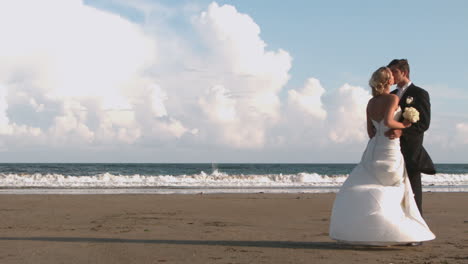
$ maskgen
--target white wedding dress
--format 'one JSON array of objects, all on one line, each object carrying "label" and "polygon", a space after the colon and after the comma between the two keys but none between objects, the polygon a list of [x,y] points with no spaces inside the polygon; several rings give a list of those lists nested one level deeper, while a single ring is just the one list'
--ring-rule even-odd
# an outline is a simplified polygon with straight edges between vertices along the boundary
[{"label": "white wedding dress", "polygon": [[[404,160],[400,150],[400,144],[399,139],[390,140],[384,134],[389,128],[385,126],[383,120],[379,122],[372,120],[376,130],[376,135],[370,140],[359,164],[354,168],[336,196],[332,212],[329,234],[332,239],[351,244],[384,245],[415,242],[431,240],[435,238],[420,214],[414,199],[409,180],[406,172]],[[402,111],[398,109],[395,113],[394,119],[398,120]]]}]

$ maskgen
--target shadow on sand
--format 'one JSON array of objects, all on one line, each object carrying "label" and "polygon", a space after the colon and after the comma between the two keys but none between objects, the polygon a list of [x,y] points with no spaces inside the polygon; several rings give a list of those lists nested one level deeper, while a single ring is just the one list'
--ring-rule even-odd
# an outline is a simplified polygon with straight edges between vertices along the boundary
[{"label": "shadow on sand", "polygon": [[302,249],[344,250],[354,250],[377,251],[402,250],[398,247],[370,246],[350,245],[333,242],[306,242],[284,241],[241,241],[219,240],[168,240],[146,239],[105,238],[81,237],[0,237],[0,241],[30,241],[53,242],[89,243],[126,243],[149,244],[190,245],[224,246],[241,247],[252,247],[275,248]]}]

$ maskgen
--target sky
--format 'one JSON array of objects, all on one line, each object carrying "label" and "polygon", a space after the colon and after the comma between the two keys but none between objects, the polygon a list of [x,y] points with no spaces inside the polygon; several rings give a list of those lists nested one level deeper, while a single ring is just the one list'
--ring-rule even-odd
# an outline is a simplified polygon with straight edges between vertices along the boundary
[{"label": "sky", "polygon": [[396,1],[324,1],[234,0],[230,1],[182,0],[133,0],[18,0],[0,2],[0,162],[197,162],[220,163],[226,162],[277,163],[358,163],[368,140],[365,127],[365,107],[371,96],[368,81],[373,71],[396,58],[409,59],[412,82],[427,90],[431,96],[432,114],[431,126],[425,134],[424,145],[435,163],[468,163],[468,112],[465,106],[468,99],[468,2],[461,0],[436,1],[430,0]]}]

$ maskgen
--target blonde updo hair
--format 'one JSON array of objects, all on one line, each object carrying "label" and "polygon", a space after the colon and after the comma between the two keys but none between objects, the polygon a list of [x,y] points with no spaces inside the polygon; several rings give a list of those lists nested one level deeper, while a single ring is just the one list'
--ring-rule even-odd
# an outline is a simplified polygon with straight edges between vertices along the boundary
[{"label": "blonde updo hair", "polygon": [[369,84],[372,89],[372,95],[375,97],[381,95],[389,85],[389,81],[391,77],[391,72],[389,68],[385,67],[381,67],[375,71],[372,75],[369,81]]}]

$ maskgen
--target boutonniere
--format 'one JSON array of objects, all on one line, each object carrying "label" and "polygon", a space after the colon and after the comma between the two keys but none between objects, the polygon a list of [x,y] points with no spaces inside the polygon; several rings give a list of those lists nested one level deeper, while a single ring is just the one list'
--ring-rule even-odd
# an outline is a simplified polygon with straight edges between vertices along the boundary
[{"label": "boutonniere", "polygon": [[410,96],[409,95],[406,99],[406,104],[411,104],[414,100],[414,98]]}]

